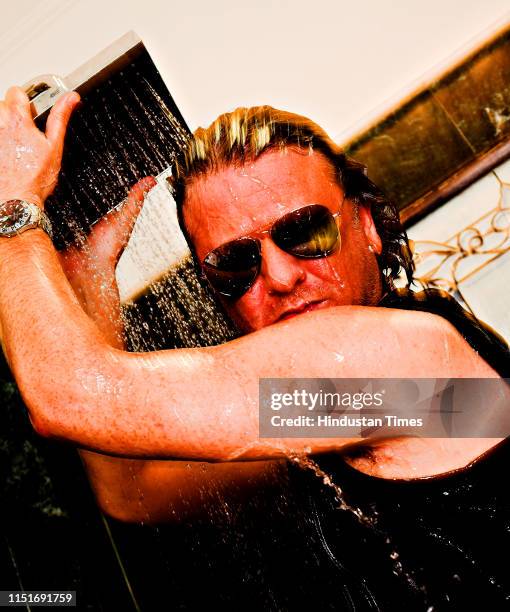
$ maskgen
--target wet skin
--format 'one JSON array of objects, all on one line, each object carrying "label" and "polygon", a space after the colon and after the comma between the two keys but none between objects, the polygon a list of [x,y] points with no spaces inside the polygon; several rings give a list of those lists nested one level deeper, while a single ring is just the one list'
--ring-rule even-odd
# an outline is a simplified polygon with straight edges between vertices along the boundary
[{"label": "wet skin", "polygon": [[[341,235],[341,245],[328,257],[316,259],[297,258],[280,249],[266,233],[261,238],[262,261],[260,274],[249,290],[238,301],[219,296],[230,316],[245,333],[252,332],[286,319],[319,309],[351,305],[375,306],[381,298],[382,286],[376,255],[381,253],[382,245],[369,209],[363,206],[357,208],[346,198],[334,174],[332,165],[321,153],[290,147],[283,151],[271,150],[252,162],[236,167],[232,166],[196,179],[187,190],[183,210],[185,223],[200,263],[211,250],[230,241],[268,227],[276,220],[287,213],[313,203],[324,204],[334,213],[342,213],[336,219]],[[366,442],[366,454],[358,447],[354,456],[346,456],[347,461],[356,468],[371,475],[389,478],[409,478],[454,470],[471,458],[479,456],[497,441],[479,438],[471,440],[417,439],[399,439]]]},{"label": "wet skin", "polygon": [[[107,329],[104,304],[115,299],[113,268],[107,242],[116,243],[108,231],[97,242],[98,249],[89,255],[112,276],[106,295],[93,283],[98,274],[80,276],[73,293],[50,241],[39,228],[0,242],[0,327],[7,356],[37,432],[104,453],[137,458],[182,458],[183,462],[122,459],[82,451],[103,510],[126,520],[166,520],[181,482],[190,487],[182,497],[197,496],[197,511],[202,510],[201,487],[187,475],[188,458],[209,461],[280,458],[290,453],[336,451],[350,443],[351,439],[261,440],[258,434],[258,379],[270,376],[295,377],[420,376],[426,368],[427,376],[491,376],[495,375],[446,321],[433,315],[355,306],[376,303],[381,290],[375,256],[380,247],[369,212],[361,207],[357,223],[351,204],[342,204],[342,250],[327,259],[297,262],[264,239],[262,273],[252,289],[239,302],[226,305],[245,331],[256,331],[228,344],[204,349],[183,349],[139,355],[119,351],[118,338]],[[287,159],[274,157],[277,170],[270,170],[269,152],[239,175],[239,169],[224,169],[202,194],[198,183],[189,193],[193,205],[194,188],[198,206],[188,206],[190,228],[211,214],[208,225],[195,236],[196,249],[206,251],[229,239],[264,226],[282,214],[318,199],[336,213],[342,198],[325,159],[289,149]],[[0,105],[0,143],[7,153],[21,143],[25,149],[19,164],[7,163],[0,174],[0,195],[5,199],[26,197],[41,206],[56,182],[67,121],[77,96],[62,97],[49,114],[45,139],[32,123],[27,96],[14,87]],[[315,304],[323,310],[273,324],[277,320],[306,311]],[[232,205],[240,200],[253,211],[250,217]],[[224,480],[227,467],[218,469],[219,482]],[[228,217],[219,205],[226,201],[230,205]],[[37,329],[36,343],[25,330]],[[464,466],[469,460],[463,456],[457,461]],[[238,471],[243,483],[248,473]]]},{"label": "wet skin", "polygon": [[[189,188],[184,206],[184,217],[200,262],[209,251],[229,241],[267,227],[286,213],[313,203],[320,203],[339,215],[336,219],[341,234],[341,245],[329,257],[317,259],[297,258],[279,249],[267,233],[261,237],[262,261],[260,274],[246,294],[237,301],[224,299],[225,308],[243,331],[248,333],[313,310],[350,305],[375,305],[380,299],[381,285],[376,256],[382,249],[369,209],[361,207],[357,210],[344,196],[329,162],[320,154],[290,148],[284,153],[273,151],[242,167],[229,167],[195,181]],[[242,503],[252,488],[279,486],[286,477],[286,465],[276,461],[218,464],[188,463],[115,459],[81,451],[98,498],[106,512],[124,520],[172,520],[200,512],[204,500],[193,504],[197,491],[220,492],[231,504]],[[349,461],[359,469],[373,474],[408,477],[431,468],[441,472],[446,464],[445,453],[436,453],[438,466],[431,466],[430,447],[419,446],[422,455],[419,462],[415,450],[397,453],[398,461],[390,460],[392,444],[370,449],[370,458],[377,452],[378,461],[367,461],[361,454]],[[115,261],[126,239],[115,237],[116,229],[124,236],[121,221],[96,226],[98,247],[94,247],[95,235],[88,238],[93,250],[116,254],[106,260]],[[97,322],[113,343],[121,334],[111,334],[112,318],[95,316]],[[88,310],[98,297],[98,290],[89,291]],[[107,312],[104,301],[100,301],[95,313]],[[143,508],[138,499],[141,491],[144,497]],[[147,182],[142,188],[149,190],[153,183]],[[84,259],[78,252],[77,266]],[[143,191],[135,199],[143,199]],[[91,278],[86,269],[84,278]]]},{"label": "wet skin", "polygon": [[185,223],[201,263],[209,251],[231,240],[251,234],[261,228],[265,228],[285,214],[310,204],[321,204],[328,207],[332,213],[341,212],[336,219],[341,235],[341,245],[329,257],[314,259],[298,258],[278,248],[267,233],[261,237],[262,261],[260,274],[248,292],[236,301],[220,297],[230,316],[244,332],[256,331],[283,319],[312,310],[345,305],[376,305],[381,295],[381,284],[376,255],[381,252],[381,242],[374,225],[370,212],[366,207],[355,208],[353,204],[344,198],[343,190],[335,179],[331,163],[320,153],[290,147],[282,151],[269,151],[254,161],[239,167],[228,167],[194,180],[187,191],[183,209]]}]

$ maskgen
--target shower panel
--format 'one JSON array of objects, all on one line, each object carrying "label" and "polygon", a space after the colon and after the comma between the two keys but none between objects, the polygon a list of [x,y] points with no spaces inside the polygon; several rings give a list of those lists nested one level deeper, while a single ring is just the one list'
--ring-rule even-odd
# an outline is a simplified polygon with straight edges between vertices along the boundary
[{"label": "shower panel", "polygon": [[47,211],[53,226],[55,244],[60,250],[73,243],[84,243],[91,228],[110,210],[122,204],[133,185],[146,176],[156,176],[157,186],[147,194],[144,207],[135,225],[131,239],[117,266],[117,279],[127,332],[127,342],[131,350],[151,350],[163,348],[202,346],[221,343],[235,336],[235,330],[201,278],[183,234],[178,225],[175,203],[166,181],[177,153],[188,141],[190,133],[181,114],[143,43],[135,33],[128,33],[68,76],[45,75],[32,80],[24,86],[31,99],[32,111],[38,126],[43,128],[49,111],[58,98],[67,91],[79,91],[82,102],[72,116],[66,137],[61,172],[56,190],[47,201]]}]

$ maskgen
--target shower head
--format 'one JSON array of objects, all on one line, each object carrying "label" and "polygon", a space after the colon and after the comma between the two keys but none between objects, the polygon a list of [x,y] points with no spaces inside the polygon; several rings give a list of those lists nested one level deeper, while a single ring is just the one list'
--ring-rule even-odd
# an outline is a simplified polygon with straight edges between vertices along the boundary
[{"label": "shower head", "polygon": [[60,96],[69,91],[76,91],[83,97],[104,83],[110,78],[132,63],[143,54],[147,52],[143,43],[136,33],[129,32],[123,36],[78,68],[66,77],[50,74],[38,76],[25,83],[23,87],[31,101],[32,116],[39,122],[44,122],[48,112]]},{"label": "shower head", "polygon": [[183,346],[200,346],[223,342],[232,337],[234,332],[198,274],[188,245],[179,225],[176,204],[166,181],[176,156],[189,141],[190,132],[181,114],[148,51],[138,36],[130,31],[66,77],[46,75],[31,80],[25,87],[31,101],[32,113],[39,128],[43,129],[50,109],[66,91],[78,91],[83,102],[73,111],[66,133],[61,170],[55,192],[47,199],[45,208],[52,224],[55,246],[60,249],[86,244],[88,235],[100,219],[124,202],[134,184],[148,176],[157,177],[157,185],[146,196],[143,208],[137,219],[128,244],[117,265],[116,274],[120,300],[126,311],[129,345],[134,350]]},{"label": "shower head", "polygon": [[44,129],[49,110],[62,95],[69,91],[78,91],[83,102],[74,112],[67,131],[61,172],[55,193],[48,199],[47,210],[54,229],[55,243],[59,249],[88,232],[93,224],[111,209],[123,201],[132,185],[145,176],[158,176],[170,167],[177,152],[187,140],[189,131],[184,120],[149,53],[137,34],[130,31],[67,76],[48,74],[31,79],[24,87],[31,101],[32,114],[39,128]]}]

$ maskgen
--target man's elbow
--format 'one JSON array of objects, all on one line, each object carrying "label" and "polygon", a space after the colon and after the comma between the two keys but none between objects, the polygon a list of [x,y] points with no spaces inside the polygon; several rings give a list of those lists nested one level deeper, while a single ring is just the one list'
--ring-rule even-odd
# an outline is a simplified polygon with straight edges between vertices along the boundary
[{"label": "man's elbow", "polygon": [[62,417],[65,413],[62,406],[60,397],[50,390],[48,391],[45,384],[31,383],[29,385],[23,384],[23,381],[17,378],[19,390],[24,403],[27,409],[30,421],[37,434],[46,438],[61,437],[63,428]]},{"label": "man's elbow", "polygon": [[105,423],[100,421],[105,402],[111,399],[110,388],[114,385],[117,378],[116,370],[112,369],[107,351],[112,350],[106,345],[95,343],[83,351],[69,350],[64,353],[58,350],[45,361],[41,360],[35,362],[29,358],[19,359],[10,364],[22,398],[27,408],[31,422],[36,432],[43,437],[63,439],[87,447],[95,435],[105,430]]},{"label": "man's elbow", "polygon": [[42,437],[62,439],[79,444],[85,443],[83,436],[87,429],[90,414],[94,409],[96,400],[75,377],[63,372],[57,376],[45,375],[41,373],[34,375],[30,382],[26,383],[23,378],[17,380],[21,396],[28,411],[31,423],[35,431]]},{"label": "man's elbow", "polygon": [[27,406],[28,410],[29,418],[33,428],[38,435],[45,438],[50,438],[57,437],[55,423],[45,415],[42,411],[31,408]]}]

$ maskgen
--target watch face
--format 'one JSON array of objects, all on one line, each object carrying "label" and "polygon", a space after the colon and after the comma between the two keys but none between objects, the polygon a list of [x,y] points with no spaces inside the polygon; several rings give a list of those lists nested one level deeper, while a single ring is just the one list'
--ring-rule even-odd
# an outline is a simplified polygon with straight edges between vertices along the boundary
[{"label": "watch face", "polygon": [[27,223],[31,215],[29,208],[22,202],[18,200],[11,200],[3,203],[0,207],[0,234],[9,234],[17,232],[20,229]]}]

